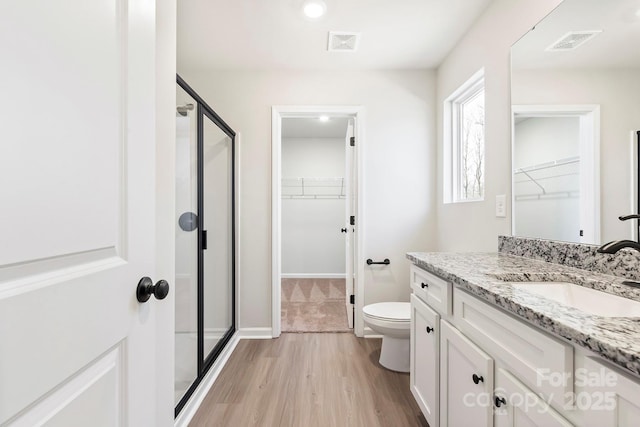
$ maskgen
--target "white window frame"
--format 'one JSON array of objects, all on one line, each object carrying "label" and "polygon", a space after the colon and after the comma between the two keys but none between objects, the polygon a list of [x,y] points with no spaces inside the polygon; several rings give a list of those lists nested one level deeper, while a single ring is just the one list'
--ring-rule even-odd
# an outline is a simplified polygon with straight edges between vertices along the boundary
[{"label": "white window frame", "polygon": [[484,69],[481,69],[470,78],[447,98],[444,103],[444,156],[444,203],[460,203],[482,201],[484,200],[485,191],[484,184],[481,197],[461,199],[461,175],[462,171],[461,162],[461,146],[462,142],[460,137],[462,124],[461,117],[461,111],[463,104],[479,94],[480,92],[485,91]]}]

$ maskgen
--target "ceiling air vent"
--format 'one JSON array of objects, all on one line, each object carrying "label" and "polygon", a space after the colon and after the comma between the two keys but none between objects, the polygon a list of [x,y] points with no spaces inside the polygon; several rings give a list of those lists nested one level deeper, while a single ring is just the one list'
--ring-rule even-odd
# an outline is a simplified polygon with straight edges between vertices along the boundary
[{"label": "ceiling air vent", "polygon": [[355,52],[358,47],[360,37],[360,33],[346,32],[340,32],[333,31],[329,32],[328,45],[328,51],[333,52]]},{"label": "ceiling air vent", "polygon": [[548,51],[566,51],[573,50],[577,48],[585,43],[603,31],[599,30],[595,30],[593,31],[583,31],[569,32],[563,36],[544,50]]}]

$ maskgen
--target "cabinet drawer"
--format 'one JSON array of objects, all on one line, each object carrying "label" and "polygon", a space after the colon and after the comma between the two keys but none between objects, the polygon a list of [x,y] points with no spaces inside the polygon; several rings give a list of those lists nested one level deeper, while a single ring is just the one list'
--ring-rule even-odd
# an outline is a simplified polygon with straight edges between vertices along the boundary
[{"label": "cabinet drawer", "polygon": [[557,407],[562,408],[566,406],[573,391],[573,347],[503,312],[459,289],[454,290],[454,310],[456,322],[459,329],[484,349],[509,366],[511,372],[533,389],[539,391]]},{"label": "cabinet drawer", "polygon": [[452,284],[412,264],[410,272],[410,279],[411,287],[414,293],[431,307],[443,315],[450,315],[452,310],[451,308],[452,304]]}]

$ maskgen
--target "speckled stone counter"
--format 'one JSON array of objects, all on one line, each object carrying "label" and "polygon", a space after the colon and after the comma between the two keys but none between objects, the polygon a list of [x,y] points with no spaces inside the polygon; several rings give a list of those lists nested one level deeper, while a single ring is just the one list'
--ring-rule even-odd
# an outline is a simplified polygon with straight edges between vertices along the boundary
[{"label": "speckled stone counter", "polygon": [[623,277],[636,281],[640,281],[640,252],[630,249],[624,249],[615,254],[600,254],[596,252],[598,247],[594,245],[556,241],[541,239],[506,236],[498,236],[498,252],[508,254],[525,257],[600,273]]},{"label": "speckled stone counter", "polygon": [[561,281],[573,283],[640,301],[640,289],[621,284],[626,278],[618,277],[528,258],[501,253],[427,253],[413,252],[406,255],[409,260],[420,267],[441,277],[459,287],[551,333],[555,334],[592,351],[635,374],[640,376],[640,318],[608,317],[594,316],[576,309],[514,287],[504,282],[549,281]]}]

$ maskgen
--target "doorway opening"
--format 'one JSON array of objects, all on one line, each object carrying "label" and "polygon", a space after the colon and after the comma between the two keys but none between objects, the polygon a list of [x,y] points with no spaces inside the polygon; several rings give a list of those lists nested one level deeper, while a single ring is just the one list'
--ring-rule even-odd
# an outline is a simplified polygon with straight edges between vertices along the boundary
[{"label": "doorway opening", "polygon": [[272,271],[272,312],[273,336],[277,337],[282,332],[348,332],[353,330],[358,336],[362,336],[363,326],[359,311],[363,301],[362,268],[358,268],[362,244],[361,225],[362,211],[359,164],[362,153],[362,112],[360,107],[273,107],[272,208]]},{"label": "doorway opening", "polygon": [[286,118],[282,119],[281,161],[281,332],[349,332],[353,327],[353,304],[346,304],[346,248],[344,235],[349,232],[345,224],[348,179],[345,179],[347,150],[345,142],[352,132],[352,118],[322,116],[318,118]]}]

